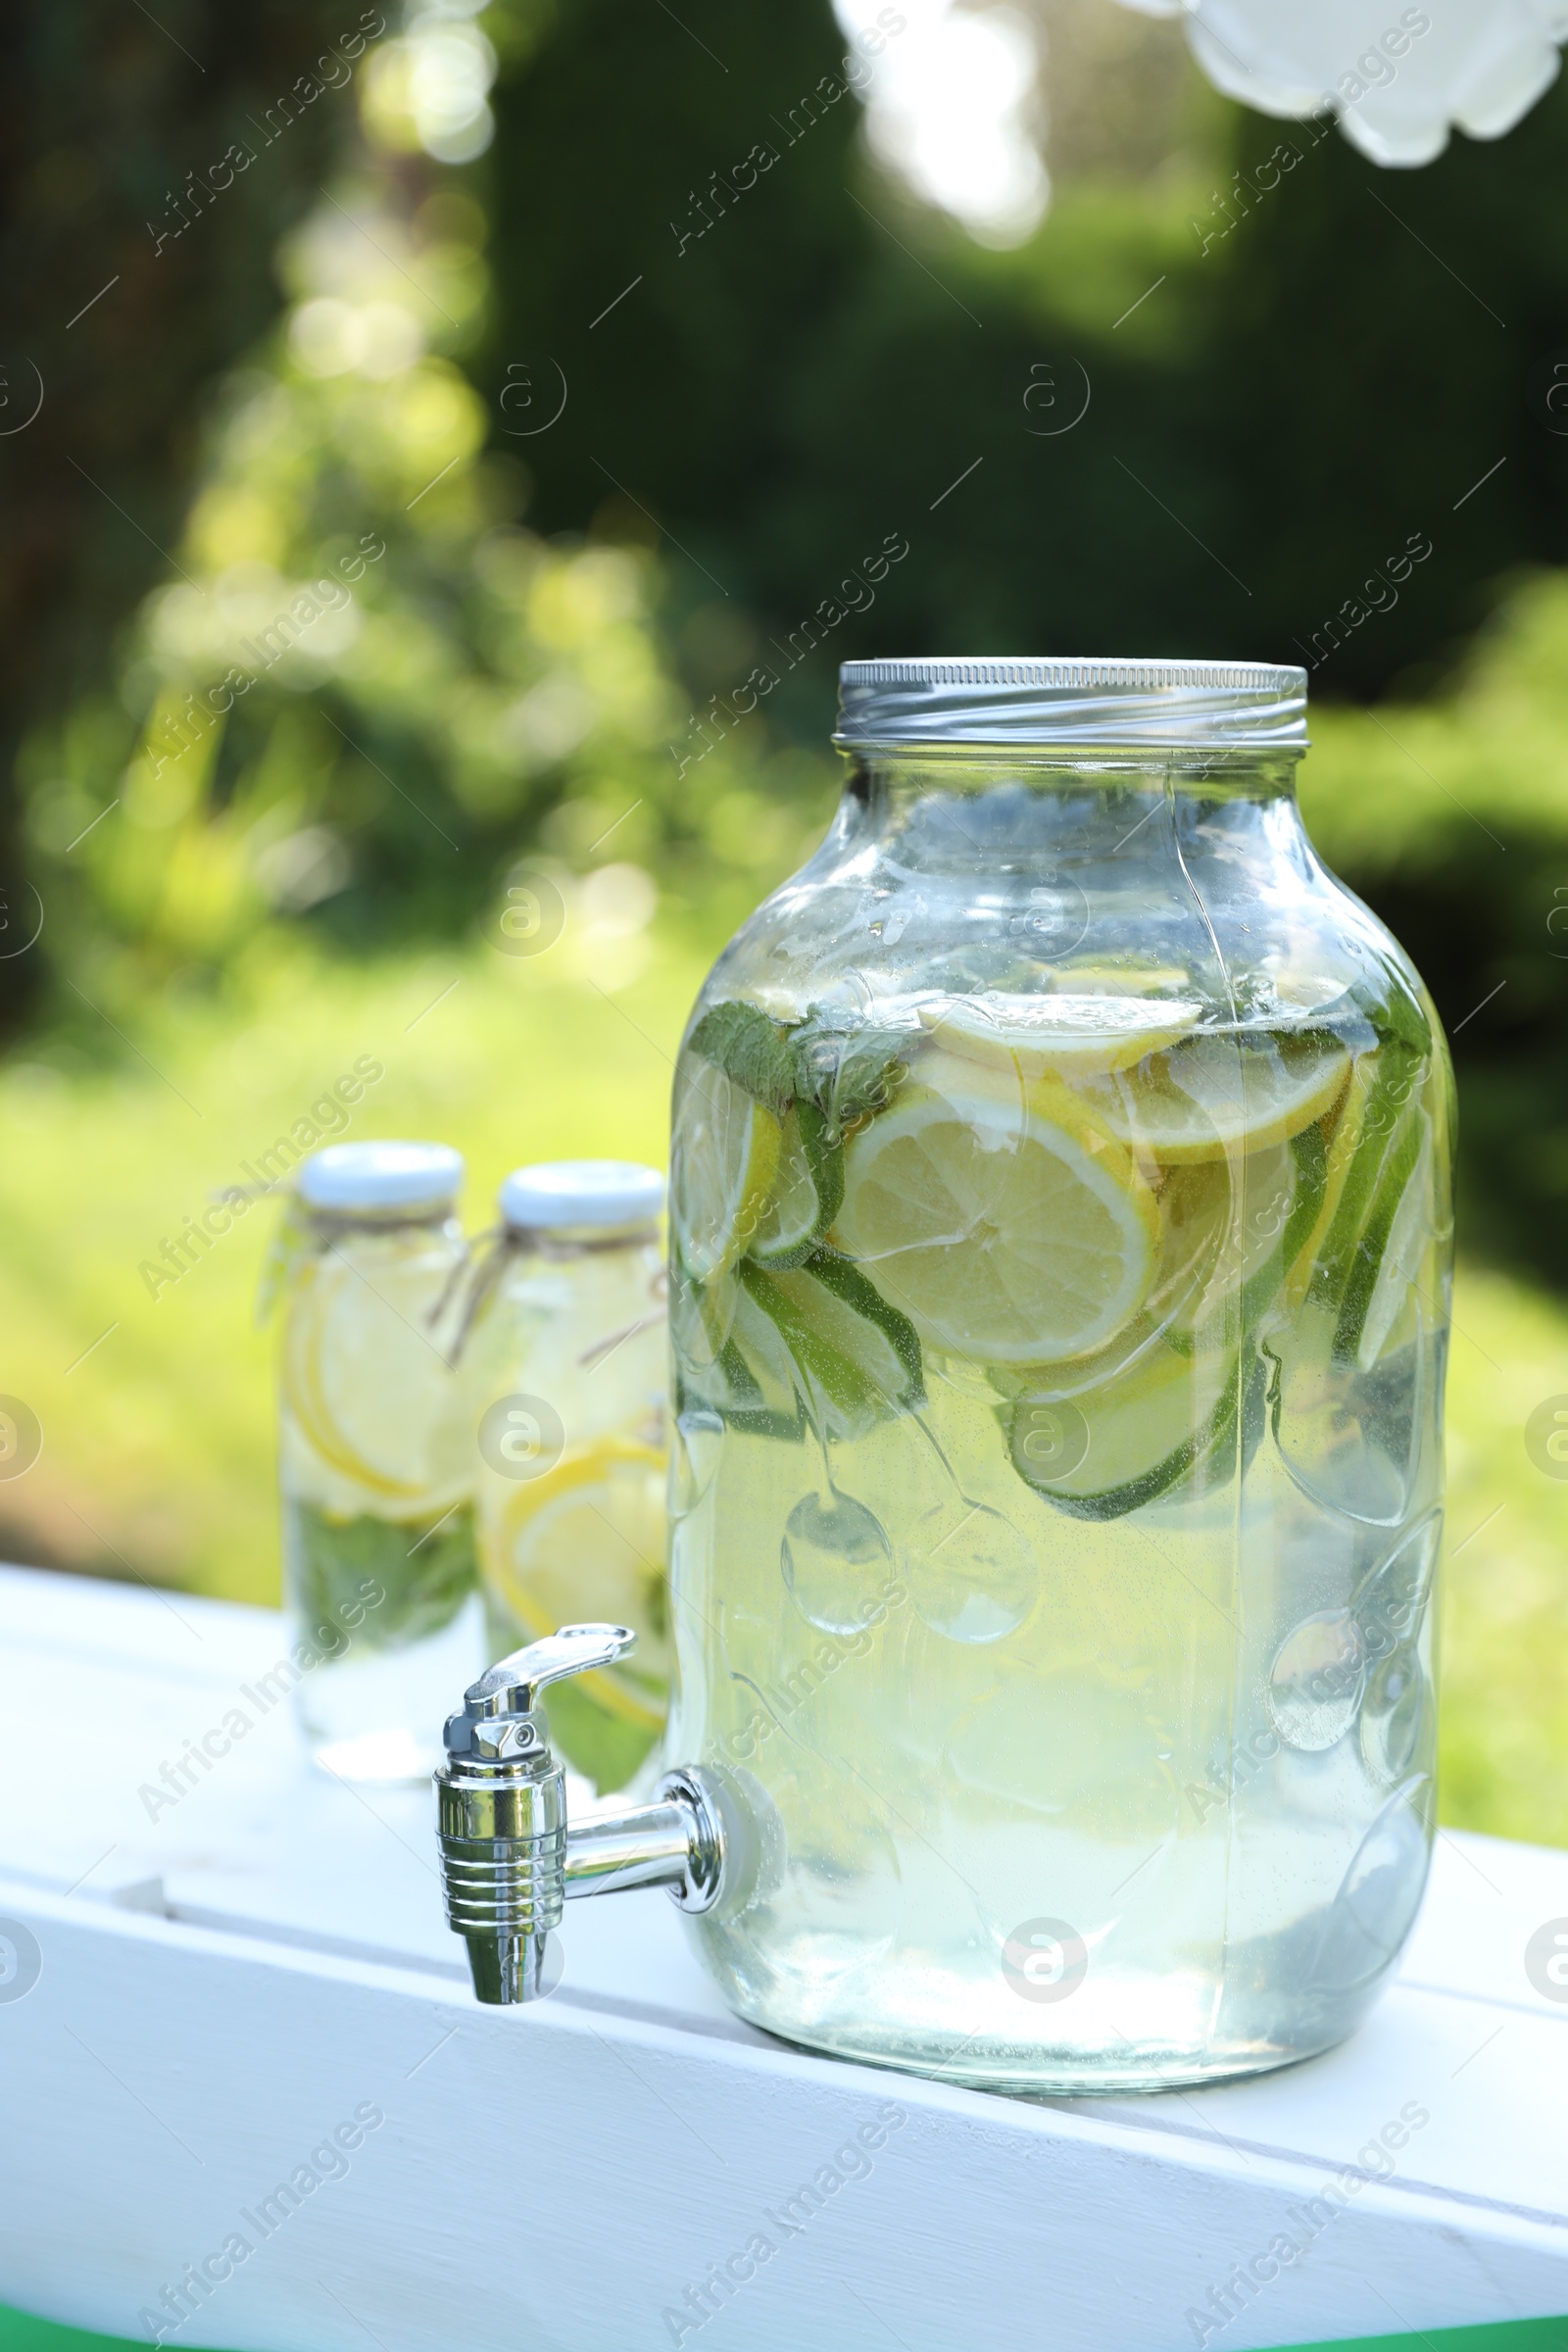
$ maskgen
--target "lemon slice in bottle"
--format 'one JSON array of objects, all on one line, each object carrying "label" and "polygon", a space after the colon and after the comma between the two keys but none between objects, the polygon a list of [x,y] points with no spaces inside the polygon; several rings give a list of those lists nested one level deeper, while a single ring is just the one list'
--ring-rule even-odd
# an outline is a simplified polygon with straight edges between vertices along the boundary
[{"label": "lemon slice in bottle", "polygon": [[1350,1065],[1349,1052],[1338,1039],[1320,1031],[1298,1038],[1195,1037],[1151,1057],[1146,1070],[1111,1075],[1085,1088],[1085,1098],[1109,1131],[1140,1152],[1169,1165],[1198,1162],[1284,1142],[1322,1117],[1340,1100]]},{"label": "lemon slice in bottle", "polygon": [[383,1516],[400,1517],[427,1504],[443,1482],[432,1456],[441,1411],[445,1365],[423,1327],[431,1297],[427,1268],[387,1266],[371,1277],[329,1257],[315,1264],[289,1320],[282,1368],[282,1395],[303,1438],[323,1463],[384,1502]]},{"label": "lemon slice in bottle", "polygon": [[920,1018],[945,1050],[965,1058],[1013,1070],[1025,1080],[1055,1072],[1071,1077],[1120,1070],[1176,1042],[1194,1027],[1202,1009],[1199,1002],[1110,994],[1025,994],[989,991],[922,1005]]},{"label": "lemon slice in bottle", "polygon": [[[510,1492],[485,1549],[484,1566],[506,1607],[527,1636],[540,1639],[564,1623],[600,1622],[630,1624],[646,1638],[651,1624],[662,1625],[665,1526],[665,1462],[662,1451],[631,1440],[608,1437]],[[610,1713],[656,1730],[663,1723],[663,1707],[643,1701],[628,1688],[625,1672],[585,1674],[579,1681]]]},{"label": "lemon slice in bottle", "polygon": [[781,1144],[780,1124],[770,1111],[705,1057],[693,1055],[683,1067],[677,1082],[671,1151],[670,1218],[682,1264],[697,1281],[708,1282],[730,1266],[760,1227],[778,1169]]},{"label": "lemon slice in bottle", "polygon": [[[1070,1123],[1070,1097],[1051,1095],[1050,1109],[983,1083],[968,1089],[960,1073],[941,1089],[910,1084],[894,1106],[852,1137],[846,1151],[846,1192],[832,1238],[932,1345],[992,1363],[1054,1361],[1100,1348],[1136,1314],[1150,1284],[1160,1233],[1157,1203],[1126,1150],[1088,1122]],[[945,1078],[956,1064],[944,1055]]]}]

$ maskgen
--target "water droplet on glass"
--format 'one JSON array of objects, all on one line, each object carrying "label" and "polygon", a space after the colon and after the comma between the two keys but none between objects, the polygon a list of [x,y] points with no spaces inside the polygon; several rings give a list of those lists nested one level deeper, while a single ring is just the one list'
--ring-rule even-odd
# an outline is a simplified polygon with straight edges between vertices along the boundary
[{"label": "water droplet on glass", "polygon": [[790,1511],[780,1548],[781,1574],[797,1607],[809,1623],[830,1634],[859,1633],[876,1604],[877,1592],[892,1559],[891,1545],[881,1523],[865,1505],[834,1489],[826,1497],[808,1494]]},{"label": "water droplet on glass", "polygon": [[956,1499],[940,1504],[917,1521],[906,1551],[906,1573],[915,1611],[931,1630],[953,1641],[969,1643],[994,1642],[1014,1630],[1032,1609],[1039,1592],[1039,1577],[1031,1545],[1021,1532],[1003,1514],[987,1505],[966,1505]]},{"label": "water droplet on glass", "polygon": [[1270,1716],[1282,1740],[1298,1751],[1317,1752],[1331,1748],[1352,1725],[1362,1694],[1367,1660],[1358,1627],[1348,1610],[1341,1609],[1307,1617],[1287,1638],[1276,1655],[1265,1693]]}]

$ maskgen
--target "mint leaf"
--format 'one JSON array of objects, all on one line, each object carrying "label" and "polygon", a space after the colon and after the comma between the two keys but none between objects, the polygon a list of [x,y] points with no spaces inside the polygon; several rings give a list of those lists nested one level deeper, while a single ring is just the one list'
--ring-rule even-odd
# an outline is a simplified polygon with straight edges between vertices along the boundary
[{"label": "mint leaf", "polygon": [[731,1081],[782,1118],[795,1091],[791,1052],[777,1026],[756,1005],[737,1000],[710,1006],[695,1026],[689,1041],[690,1048],[716,1065]]},{"label": "mint leaf", "polygon": [[837,1142],[845,1126],[885,1108],[906,1074],[906,1065],[891,1045],[890,1032],[847,1020],[829,1010],[813,1008],[788,1038],[797,1099],[812,1103],[822,1116],[829,1142]]}]

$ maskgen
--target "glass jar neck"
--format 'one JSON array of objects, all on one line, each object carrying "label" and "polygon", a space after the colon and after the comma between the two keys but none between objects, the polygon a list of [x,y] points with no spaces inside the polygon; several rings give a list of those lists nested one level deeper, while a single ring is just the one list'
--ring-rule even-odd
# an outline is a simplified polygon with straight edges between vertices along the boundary
[{"label": "glass jar neck", "polygon": [[934,795],[968,796],[1010,785],[1036,795],[1133,792],[1188,797],[1208,804],[1293,802],[1299,753],[1116,747],[1020,747],[978,745],[862,748],[848,756],[847,797],[891,815]]},{"label": "glass jar neck", "polygon": [[859,751],[853,756],[828,855],[854,858],[868,849],[906,873],[947,874],[1019,871],[1033,863],[1070,860],[1129,869],[1163,859],[1218,857],[1265,869],[1284,860],[1298,868],[1311,855],[1295,798],[1296,751],[1246,752],[1077,747],[969,746]]}]

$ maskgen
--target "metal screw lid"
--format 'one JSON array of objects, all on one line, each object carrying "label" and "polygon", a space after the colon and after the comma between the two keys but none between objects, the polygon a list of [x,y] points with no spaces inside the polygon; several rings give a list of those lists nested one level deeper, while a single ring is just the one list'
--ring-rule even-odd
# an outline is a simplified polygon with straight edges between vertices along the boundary
[{"label": "metal screw lid", "polygon": [[1301,667],[1259,663],[1096,658],[1052,659],[971,658],[855,661],[840,665],[840,720],[833,740],[843,748],[938,744],[1285,750],[1305,748],[1306,671]]}]

